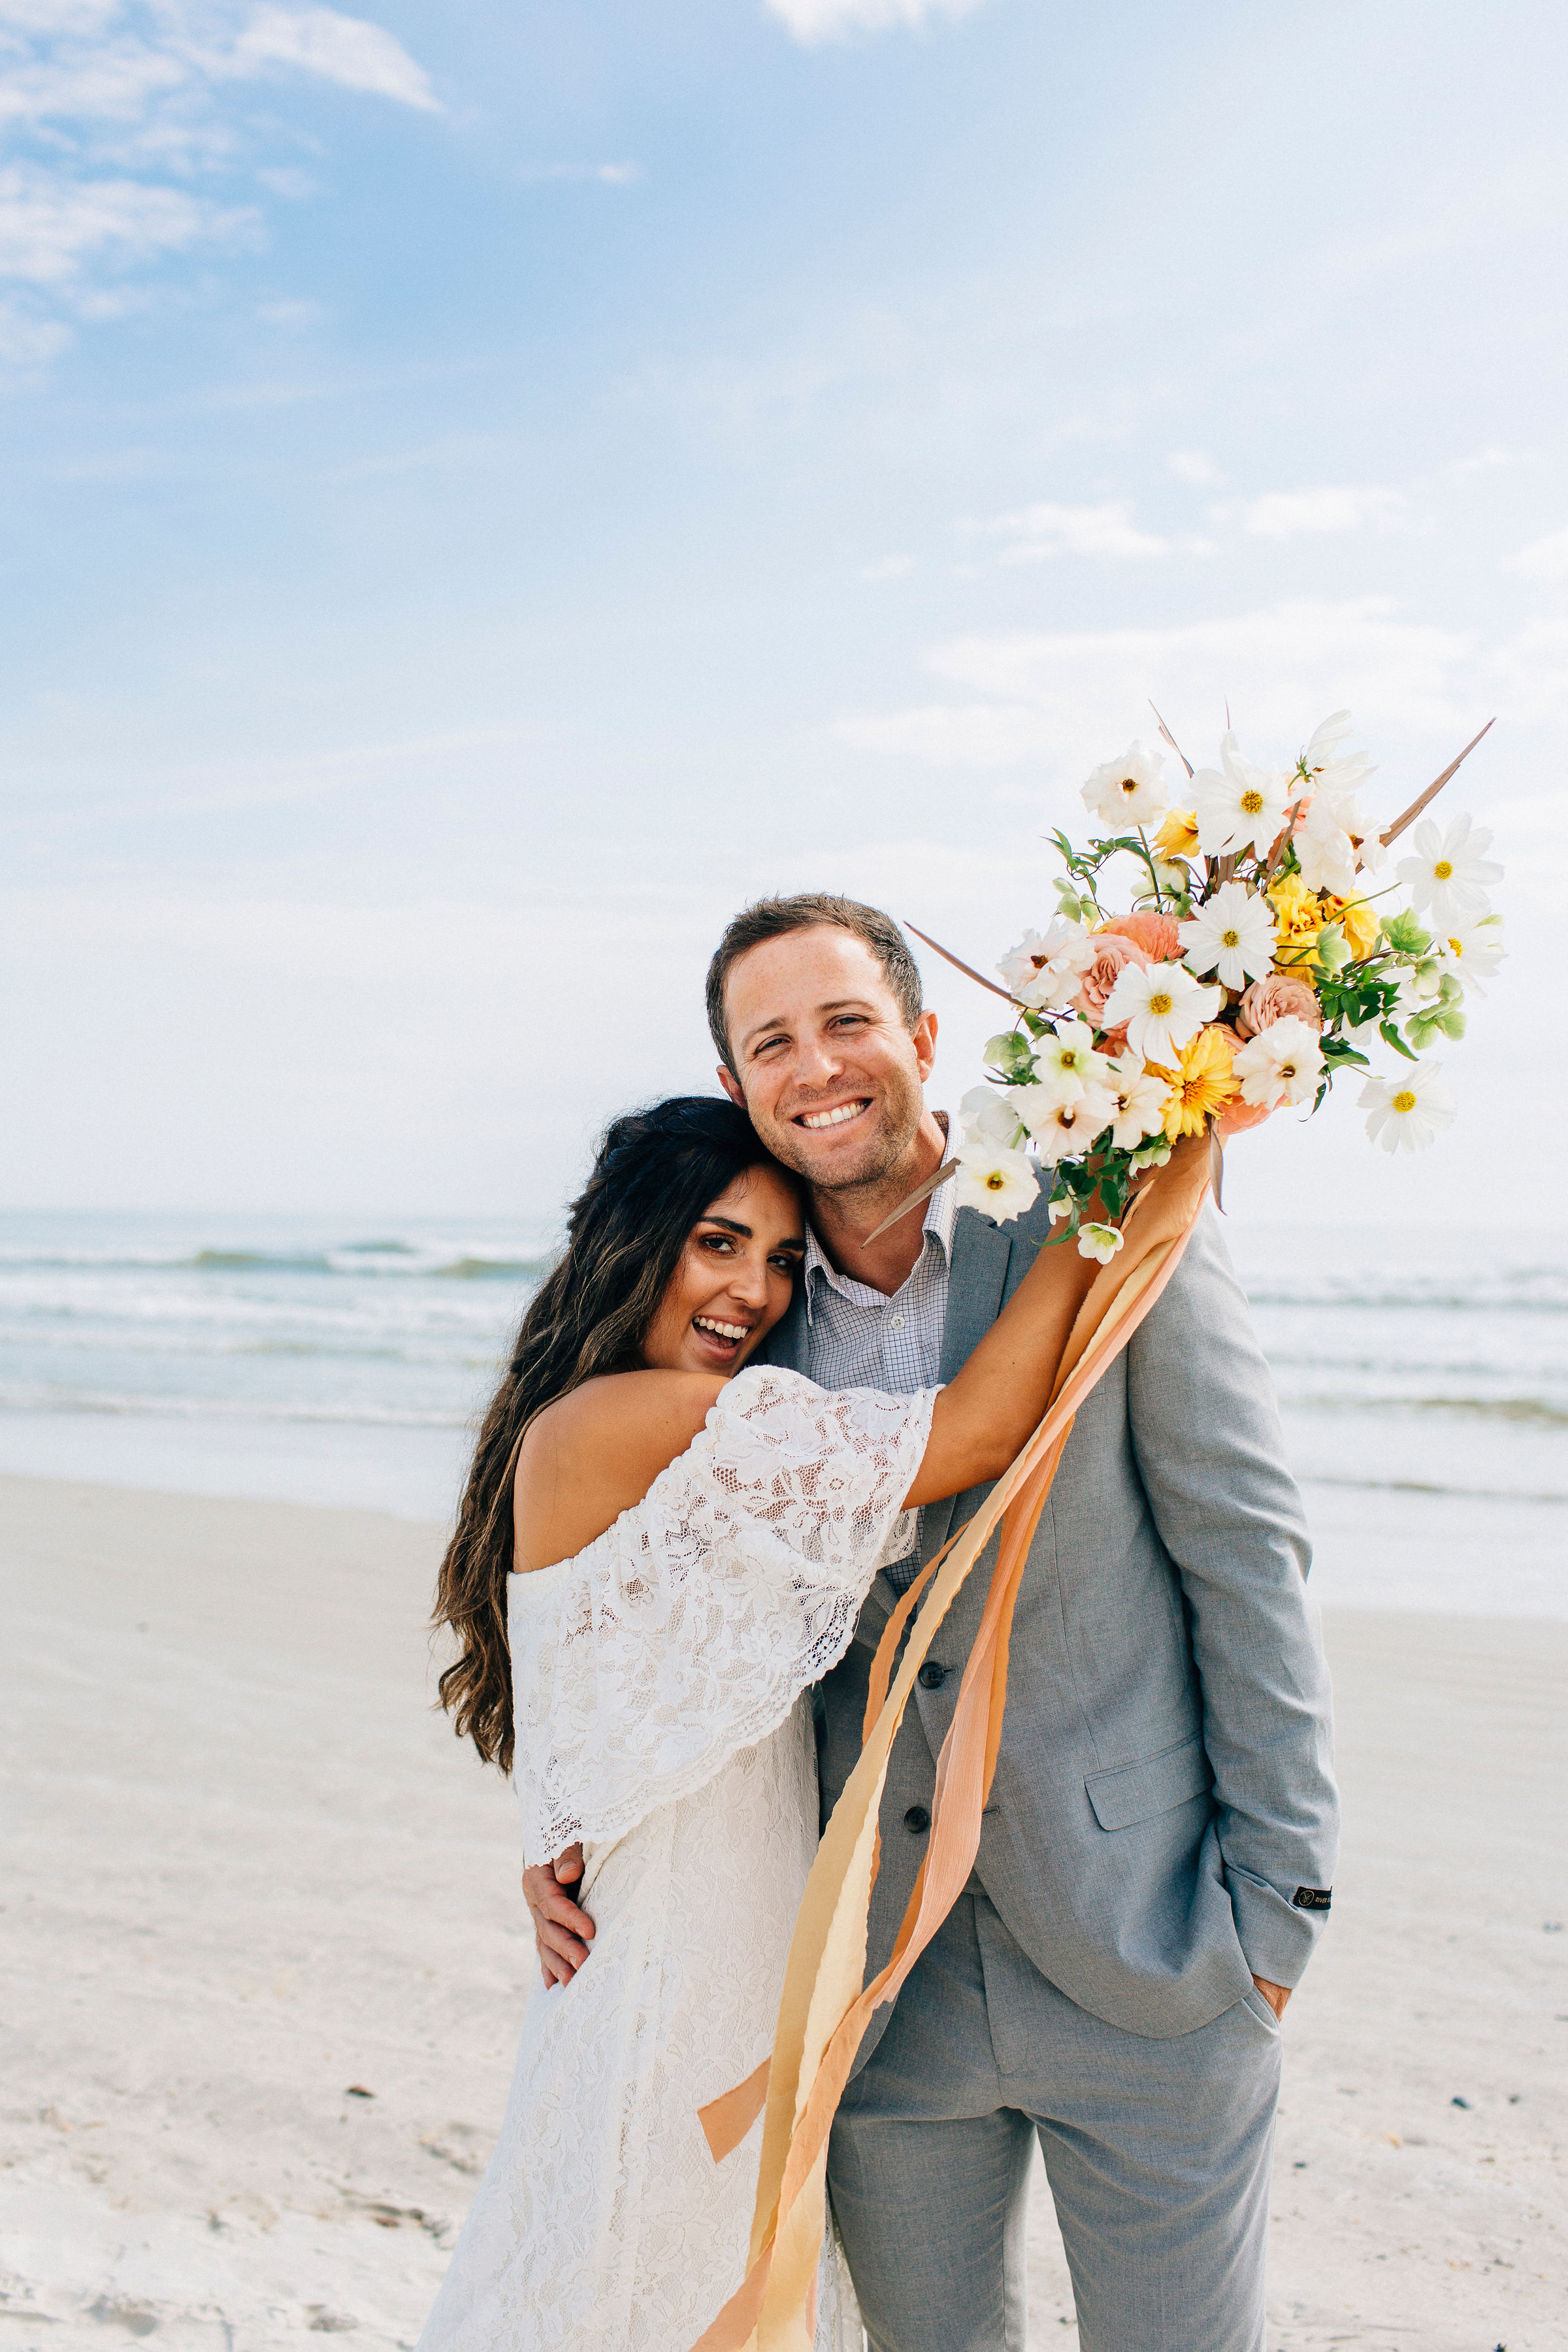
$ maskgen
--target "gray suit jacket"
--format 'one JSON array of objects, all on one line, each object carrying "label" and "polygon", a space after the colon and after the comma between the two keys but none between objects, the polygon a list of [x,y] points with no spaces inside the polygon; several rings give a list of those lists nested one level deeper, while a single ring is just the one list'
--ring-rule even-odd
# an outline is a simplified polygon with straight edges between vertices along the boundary
[{"label": "gray suit jacket", "polygon": [[[973,1877],[1040,1971],[1083,2009],[1144,2037],[1167,2038],[1198,2029],[1248,1991],[1252,1973],[1289,1987],[1301,1976],[1324,1915],[1296,1898],[1332,1885],[1339,1812],[1331,1769],[1330,1685],[1315,1612],[1305,1588],[1310,1551],[1298,1492],[1287,1468],[1273,1385],[1210,1208],[1205,1210],[1176,1275],[1079,1412],[1035,1538],[1013,1619],[1005,1727]],[[868,1974],[887,1959],[923,1852],[936,1764],[990,1582],[994,1538],[937,1634],[931,1658],[946,1671],[937,1688],[918,1687],[889,1763],[868,1946]],[[954,1375],[1019,1283],[1049,1230],[1043,1207],[1005,1228],[966,1208],[956,1218],[942,1360],[943,1381]],[[870,1660],[897,1595],[879,1574],[847,1657],[820,1687],[819,1740],[825,1819],[858,1758]],[[928,1558],[984,1499],[984,1487],[925,1509],[922,1557]],[[798,1296],[767,1348],[772,1360],[807,1370],[804,1302]],[[863,2064],[891,2012],[880,2009],[860,2050]]]}]

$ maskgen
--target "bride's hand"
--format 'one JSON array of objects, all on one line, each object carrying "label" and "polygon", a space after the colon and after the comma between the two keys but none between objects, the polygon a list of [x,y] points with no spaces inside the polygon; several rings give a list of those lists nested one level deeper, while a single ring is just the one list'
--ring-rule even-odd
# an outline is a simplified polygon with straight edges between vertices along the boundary
[{"label": "bride's hand", "polygon": [[534,1927],[537,1950],[545,1984],[567,1984],[588,1955],[588,1946],[595,1932],[595,1923],[563,1889],[579,1882],[584,1867],[582,1845],[578,1843],[569,1847],[551,1864],[525,1866],[521,1882]]}]

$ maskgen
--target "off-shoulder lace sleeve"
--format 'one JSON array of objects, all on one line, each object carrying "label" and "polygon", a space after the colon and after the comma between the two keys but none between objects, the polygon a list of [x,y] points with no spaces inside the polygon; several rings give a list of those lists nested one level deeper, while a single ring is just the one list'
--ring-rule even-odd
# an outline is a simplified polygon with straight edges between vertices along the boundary
[{"label": "off-shoulder lace sleeve", "polygon": [[658,1807],[698,1790],[733,1754],[779,1727],[797,1696],[842,1657],[878,1565],[908,1550],[911,1533],[900,1508],[927,1444],[936,1391],[901,1397],[868,1390],[827,1391],[783,1367],[751,1367],[728,1384],[689,1451],[660,1474],[643,1500],[574,1559],[509,1581],[519,1787],[529,1860],[548,1860],[578,1837],[598,1841],[623,1834]]}]

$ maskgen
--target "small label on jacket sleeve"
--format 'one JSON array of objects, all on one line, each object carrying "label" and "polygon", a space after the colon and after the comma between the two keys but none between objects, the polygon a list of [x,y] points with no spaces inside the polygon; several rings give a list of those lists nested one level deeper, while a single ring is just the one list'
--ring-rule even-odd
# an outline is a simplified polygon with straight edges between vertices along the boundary
[{"label": "small label on jacket sleeve", "polygon": [[1299,1885],[1293,1898],[1293,1906],[1305,1910],[1328,1912],[1331,1906],[1332,1890]]}]

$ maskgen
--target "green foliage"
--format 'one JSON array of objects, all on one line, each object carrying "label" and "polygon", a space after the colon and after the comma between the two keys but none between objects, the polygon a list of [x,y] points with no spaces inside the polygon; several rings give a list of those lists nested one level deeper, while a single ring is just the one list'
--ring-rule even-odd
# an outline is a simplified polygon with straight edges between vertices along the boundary
[{"label": "green foliage", "polygon": [[1029,1037],[1016,1027],[1013,1031],[998,1034],[988,1040],[984,1051],[984,1060],[1014,1082],[1027,1083],[1031,1071]]},{"label": "green foliage", "polygon": [[1352,1028],[1359,1027],[1371,1021],[1389,1017],[1398,999],[1399,984],[1397,978],[1363,964],[1348,966],[1342,974],[1325,973],[1319,982],[1318,993],[1326,1022]]},{"label": "green foliage", "polygon": [[1324,926],[1318,933],[1315,944],[1320,963],[1325,972],[1331,974],[1340,971],[1352,961],[1352,951],[1339,923],[1331,923]]},{"label": "green foliage", "polygon": [[1424,955],[1432,944],[1432,935],[1422,928],[1414,914],[1407,910],[1390,918],[1384,918],[1381,924],[1383,935],[1394,953],[1404,958],[1415,959]]},{"label": "green foliage", "polygon": [[1465,1035],[1466,1017],[1457,1007],[1440,1001],[1411,1016],[1405,1024],[1406,1034],[1417,1051],[1425,1051],[1439,1034],[1458,1043]]}]

